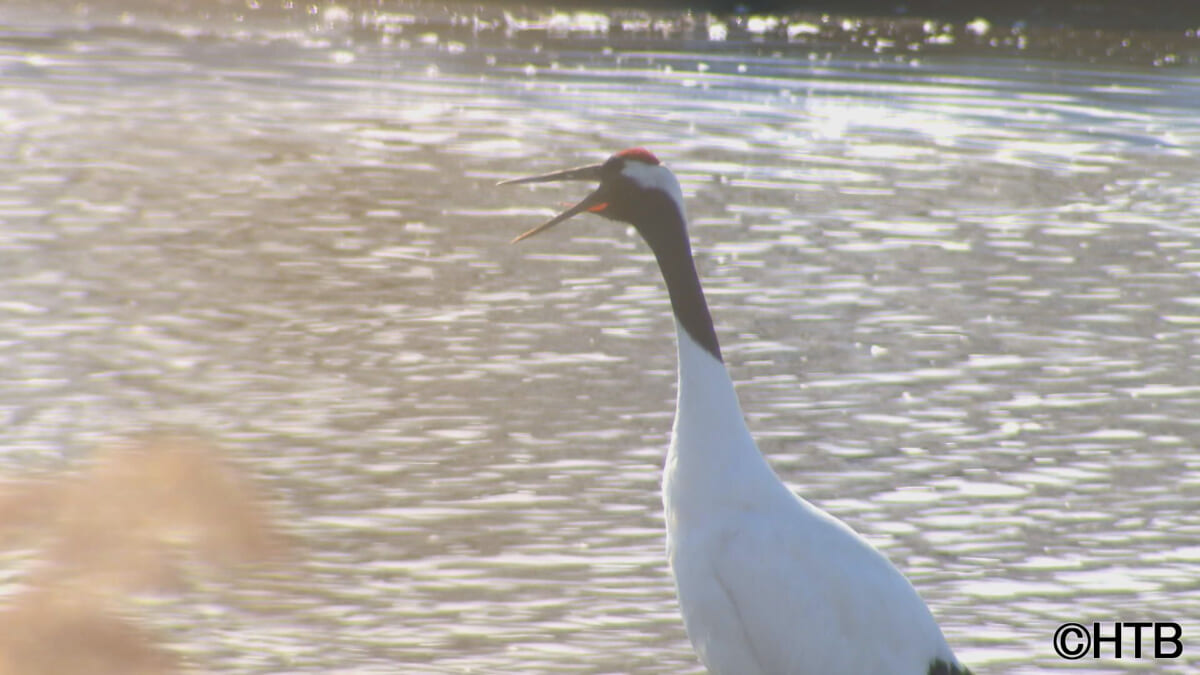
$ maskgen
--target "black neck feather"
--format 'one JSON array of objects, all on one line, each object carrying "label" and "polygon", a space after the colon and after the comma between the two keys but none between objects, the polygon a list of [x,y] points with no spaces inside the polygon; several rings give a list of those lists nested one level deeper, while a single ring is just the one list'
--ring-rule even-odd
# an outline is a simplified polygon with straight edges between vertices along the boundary
[{"label": "black neck feather", "polygon": [[696,342],[719,361],[723,360],[711,317],[695,265],[684,218],[673,200],[664,195],[645,204],[644,217],[633,223],[652,249],[664,278],[676,319]]}]

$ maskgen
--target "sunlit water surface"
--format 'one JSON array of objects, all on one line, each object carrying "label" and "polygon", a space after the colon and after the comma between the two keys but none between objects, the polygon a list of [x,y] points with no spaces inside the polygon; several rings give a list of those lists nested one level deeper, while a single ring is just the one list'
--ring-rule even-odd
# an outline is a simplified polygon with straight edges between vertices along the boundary
[{"label": "sunlit water surface", "polygon": [[[146,613],[196,669],[217,673],[702,673],[683,631],[664,557],[659,478],[673,410],[675,350],[667,300],[650,254],[629,228],[586,217],[515,247],[506,241],[584,193],[586,186],[495,189],[498,179],[597,161],[623,146],[646,145],[672,166],[684,184],[697,254],[729,365],[759,444],[786,482],[875,542],[919,587],[960,656],[980,673],[1193,671],[1200,662],[1200,365],[1195,354],[1200,333],[1200,81],[1195,70],[978,52],[923,58],[720,40],[567,40],[449,41],[401,16],[388,31],[359,31],[340,13],[297,29],[183,21],[175,28],[64,11],[21,15],[0,37],[0,456],[4,470],[52,469],[88,452],[96,441],[146,427],[196,429],[224,445],[277,496],[304,548],[293,574],[265,578],[256,589],[204,589]],[[1058,660],[1049,640],[1060,622],[1181,621],[1188,650],[1177,661]]]}]

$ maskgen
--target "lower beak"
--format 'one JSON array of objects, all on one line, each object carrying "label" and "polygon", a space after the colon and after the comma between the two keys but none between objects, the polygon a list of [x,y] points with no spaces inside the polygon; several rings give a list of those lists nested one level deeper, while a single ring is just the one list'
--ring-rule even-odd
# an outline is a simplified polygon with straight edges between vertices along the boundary
[{"label": "lower beak", "polygon": [[[600,181],[602,164],[588,166],[535,176],[504,181],[497,185],[506,185],[541,182],[582,181]],[[594,192],[577,204],[543,224],[529,230],[514,238],[510,243],[516,243],[540,233],[578,214],[592,209],[603,204],[603,200]]]},{"label": "lower beak", "polygon": [[521,234],[510,241],[510,244],[514,244],[540,233],[582,212],[590,210],[603,203],[596,193],[592,193],[574,206],[551,219],[545,223],[529,230]]}]

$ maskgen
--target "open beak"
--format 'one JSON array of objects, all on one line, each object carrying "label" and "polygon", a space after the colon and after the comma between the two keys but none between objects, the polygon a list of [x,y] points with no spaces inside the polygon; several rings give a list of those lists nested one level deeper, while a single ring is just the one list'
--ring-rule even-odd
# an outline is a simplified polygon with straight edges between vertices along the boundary
[{"label": "open beak", "polygon": [[[591,165],[582,167],[535,176],[509,180],[498,183],[498,185],[506,185],[543,182],[582,181],[601,181],[601,165]],[[541,225],[533,228],[514,238],[510,243],[514,244],[525,239],[540,233],[580,213],[587,211],[595,211],[604,208],[604,201],[596,191],[589,195],[574,206]]]}]

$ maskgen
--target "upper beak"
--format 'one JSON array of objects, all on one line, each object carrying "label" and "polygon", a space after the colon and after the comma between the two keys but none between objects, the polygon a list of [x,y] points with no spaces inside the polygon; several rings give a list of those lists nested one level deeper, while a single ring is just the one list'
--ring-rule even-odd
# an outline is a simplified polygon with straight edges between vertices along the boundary
[{"label": "upper beak", "polygon": [[[587,166],[534,176],[503,181],[497,185],[506,185],[541,182],[580,181],[601,181],[601,164]],[[587,211],[603,203],[597,192],[593,192],[571,208],[559,214],[545,223],[529,230],[514,238],[510,243],[514,244],[522,240],[544,231],[582,212]]]}]

